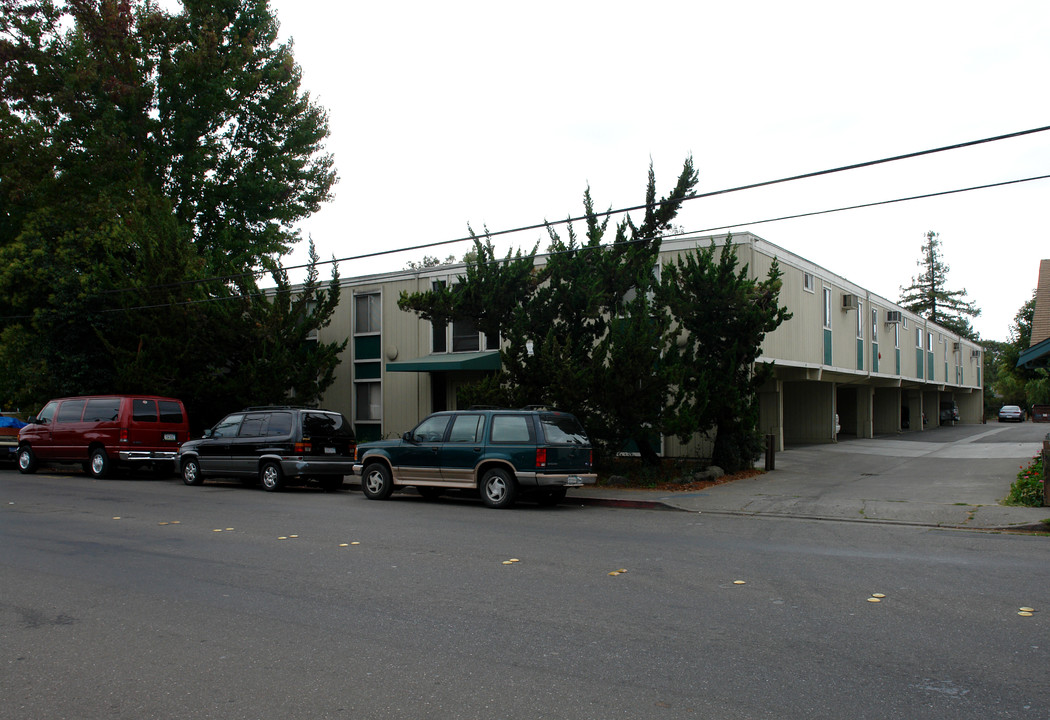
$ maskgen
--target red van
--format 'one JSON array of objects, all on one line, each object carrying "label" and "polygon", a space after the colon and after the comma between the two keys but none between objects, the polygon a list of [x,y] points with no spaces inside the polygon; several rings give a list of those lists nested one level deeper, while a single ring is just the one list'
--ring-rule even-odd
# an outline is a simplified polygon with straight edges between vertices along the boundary
[{"label": "red van", "polygon": [[75,396],[52,400],[18,432],[17,468],[23,473],[34,473],[39,464],[62,463],[81,463],[85,471],[97,478],[104,478],[118,465],[148,467],[162,474],[174,473],[174,460],[180,443],[189,440],[188,420],[182,401],[171,398],[142,395]]}]

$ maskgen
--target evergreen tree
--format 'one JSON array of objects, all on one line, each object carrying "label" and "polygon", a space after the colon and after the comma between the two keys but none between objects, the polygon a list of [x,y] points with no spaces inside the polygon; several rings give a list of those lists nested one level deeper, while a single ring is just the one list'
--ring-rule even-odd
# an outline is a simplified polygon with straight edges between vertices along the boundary
[{"label": "evergreen tree", "polygon": [[762,451],[762,440],[758,431],[758,391],[773,373],[770,365],[756,364],[764,337],[792,316],[778,301],[782,274],[775,260],[765,280],[750,279],[748,265],[740,266],[730,236],[717,254],[714,243],[700,252],[684,254],[664,267],[660,298],[668,306],[676,327],[674,339],[666,348],[666,362],[675,369],[674,392],[665,427],[668,433],[678,435],[683,442],[696,432],[714,431],[713,463],[730,472],[749,468]]},{"label": "evergreen tree", "polygon": [[914,277],[910,286],[901,288],[902,295],[899,302],[901,306],[920,315],[928,320],[951,330],[961,336],[975,340],[979,339],[968,318],[979,316],[981,311],[972,303],[965,300],[966,290],[948,290],[946,278],[950,268],[943,260],[940,246],[939,233],[928,231],[922,246],[922,258],[915,263],[923,270],[918,276]]}]

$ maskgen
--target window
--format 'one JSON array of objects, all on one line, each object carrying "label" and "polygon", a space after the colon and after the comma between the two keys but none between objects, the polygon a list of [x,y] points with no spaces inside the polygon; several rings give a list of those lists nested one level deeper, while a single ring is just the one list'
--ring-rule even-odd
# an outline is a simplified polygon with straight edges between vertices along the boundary
[{"label": "window", "polygon": [[363,421],[376,421],[382,419],[382,403],[381,386],[379,382],[359,382],[355,384],[356,420]]},{"label": "window", "polygon": [[826,287],[823,290],[823,303],[824,307],[823,312],[823,324],[825,329],[831,329],[832,308],[831,301],[831,289]]},{"label": "window", "polygon": [[872,341],[873,343],[878,341],[878,308],[872,308],[871,313]]},{"label": "window", "polygon": [[441,442],[444,438],[449,422],[451,416],[447,415],[436,415],[427,418],[422,422],[412,431],[412,435],[415,440],[421,442]]},{"label": "window", "polygon": [[529,416],[519,415],[494,415],[492,421],[491,442],[496,443],[530,443],[535,442],[532,437],[532,428]]},{"label": "window", "polygon": [[916,328],[916,347],[922,349],[922,328]]},{"label": "window", "polygon": [[377,292],[372,294],[355,295],[355,334],[377,333],[381,331],[381,311],[380,296]]},{"label": "window", "polygon": [[461,415],[456,417],[449,438],[449,442],[473,443],[481,441],[481,431],[483,427],[483,416],[479,415]]},{"label": "window", "polygon": [[152,400],[140,399],[133,400],[133,420],[137,422],[156,422],[158,418],[156,402]]},{"label": "window", "polygon": [[[100,398],[88,400],[87,402],[83,418],[86,422],[114,421],[118,419],[121,400],[118,398]],[[179,417],[175,422],[181,422],[181,413]]]},{"label": "window", "polygon": [[448,349],[447,341],[448,327],[448,322],[435,320],[432,323],[432,351],[435,353],[445,353]]},{"label": "window", "polygon": [[810,273],[804,273],[803,278],[803,289],[808,292],[813,293],[814,291],[814,276]]},{"label": "window", "polygon": [[480,337],[475,323],[473,319],[460,319],[452,321],[452,352],[475,352],[481,349],[480,342]]},{"label": "window", "polygon": [[270,414],[270,418],[266,428],[266,436],[286,436],[291,434],[292,422],[292,414],[287,412],[276,412]]},{"label": "window", "polygon": [[267,416],[261,413],[257,413],[247,415],[242,423],[237,437],[258,437],[262,435]]},{"label": "window", "polygon": [[171,401],[163,401],[159,401],[160,419],[161,423],[179,423],[183,422],[183,416],[182,409],[179,403]]},{"label": "window", "polygon": [[900,325],[894,322],[894,348],[900,348]]},{"label": "window", "polygon": [[235,414],[227,417],[214,427],[212,433],[212,437],[235,437],[238,433],[239,428],[244,416],[243,414]]},{"label": "window", "polygon": [[927,351],[932,353],[933,349],[933,333],[929,332],[927,335]]},{"label": "window", "polygon": [[79,422],[85,405],[85,400],[70,400],[62,402],[58,414],[56,418],[56,422]]},{"label": "window", "polygon": [[864,309],[863,302],[857,300],[857,314],[856,333],[858,339],[863,339],[864,319]]}]

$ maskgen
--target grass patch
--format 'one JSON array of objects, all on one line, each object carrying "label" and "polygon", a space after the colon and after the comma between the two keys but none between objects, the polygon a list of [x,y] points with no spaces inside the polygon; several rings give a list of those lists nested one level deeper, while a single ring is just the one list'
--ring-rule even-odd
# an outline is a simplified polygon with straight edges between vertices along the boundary
[{"label": "grass patch", "polygon": [[692,492],[750,477],[761,475],[766,471],[755,468],[732,474],[728,474],[716,479],[697,479],[695,476],[707,468],[707,463],[701,461],[686,459],[665,459],[657,466],[649,466],[634,458],[618,458],[598,469],[597,488],[651,489],[667,492]]}]

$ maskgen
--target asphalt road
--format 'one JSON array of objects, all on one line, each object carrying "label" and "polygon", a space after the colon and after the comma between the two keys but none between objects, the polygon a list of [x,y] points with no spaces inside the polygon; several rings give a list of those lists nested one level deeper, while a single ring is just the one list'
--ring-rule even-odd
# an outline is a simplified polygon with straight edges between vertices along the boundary
[{"label": "asphalt road", "polygon": [[[3,469],[0,482],[0,719],[191,718],[948,718],[1050,718],[1050,610],[1048,537],[567,505],[550,510],[528,505],[497,512],[465,499],[429,503],[410,495],[373,503],[352,490],[331,493],[302,489],[273,494],[231,483],[189,488],[176,479],[93,480],[78,474],[23,476]],[[1022,606],[1036,609],[1031,618],[1017,615]]]}]

